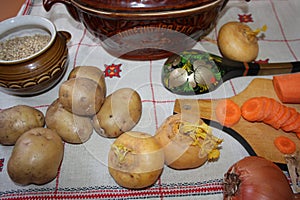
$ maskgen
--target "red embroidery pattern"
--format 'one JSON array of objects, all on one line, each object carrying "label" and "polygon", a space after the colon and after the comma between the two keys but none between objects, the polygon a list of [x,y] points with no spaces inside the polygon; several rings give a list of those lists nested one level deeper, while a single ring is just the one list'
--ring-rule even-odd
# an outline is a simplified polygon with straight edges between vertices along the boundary
[{"label": "red embroidery pattern", "polygon": [[122,64],[114,65],[116,64],[106,65],[105,63],[105,77],[111,77],[109,78],[116,77],[120,78],[120,73],[122,70],[120,68]]},{"label": "red embroidery pattern", "polygon": [[254,62],[261,64],[265,64],[269,63],[269,59],[268,58],[264,60],[259,59],[261,60],[256,61]]},{"label": "red embroidery pattern", "polygon": [[0,161],[0,172],[2,172],[4,164],[4,158],[1,158]]},{"label": "red embroidery pattern", "polygon": [[244,14],[242,15],[238,14],[239,18],[239,21],[244,23],[253,22],[252,14],[247,14],[249,15]]}]

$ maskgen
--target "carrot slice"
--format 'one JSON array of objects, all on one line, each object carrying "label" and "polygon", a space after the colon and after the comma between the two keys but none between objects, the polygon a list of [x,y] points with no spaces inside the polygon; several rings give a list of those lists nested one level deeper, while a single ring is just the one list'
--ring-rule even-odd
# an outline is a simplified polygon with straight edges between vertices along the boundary
[{"label": "carrot slice", "polygon": [[299,127],[293,130],[293,132],[298,133],[300,133],[300,125]]},{"label": "carrot slice", "polygon": [[290,118],[284,122],[281,126],[282,129],[284,129],[282,128],[291,124],[297,119],[298,115],[298,113],[295,108],[289,107],[290,113]]},{"label": "carrot slice", "polygon": [[297,132],[296,135],[299,140],[300,138],[300,132]]},{"label": "carrot slice", "polygon": [[285,113],[285,107],[283,105],[276,101],[274,104],[278,107],[278,111],[273,111],[272,116],[267,119],[266,118],[263,122],[272,126],[273,128],[278,129],[280,128],[282,123],[281,124],[280,118],[282,118]]},{"label": "carrot slice", "polygon": [[295,152],[296,150],[296,145],[292,140],[287,137],[284,136],[280,136],[276,138],[275,137],[274,144],[278,150],[282,153],[287,154],[291,154]]},{"label": "carrot slice", "polygon": [[223,125],[229,127],[231,127],[237,123],[238,123],[241,117],[241,112],[240,107],[232,100],[228,99],[224,99],[217,102],[217,103],[215,112],[217,120]]},{"label": "carrot slice", "polygon": [[283,124],[291,117],[291,115],[290,108],[284,105],[283,104],[284,111],[283,115],[278,119],[279,129],[282,125]]},{"label": "carrot slice", "polygon": [[264,116],[264,102],[261,98],[257,97],[252,97],[244,102],[241,108],[241,113],[243,117],[244,118],[248,121],[249,121],[253,122],[262,120]]},{"label": "carrot slice", "polygon": [[297,119],[293,122],[292,123],[282,127],[282,131],[283,130],[287,132],[293,132],[300,127],[300,115],[298,112],[297,114]]},{"label": "carrot slice", "polygon": [[300,80],[300,73],[296,73],[294,74],[289,74],[274,76],[273,79],[273,83],[274,89],[279,99],[284,103],[300,103],[300,91],[298,87],[295,87],[299,84]]},{"label": "carrot slice", "polygon": [[266,97],[260,97],[264,102],[264,109],[263,113],[264,111],[264,116],[262,117],[262,121],[268,117],[269,117],[272,112],[273,108],[271,107],[273,107],[273,103],[270,98]]},{"label": "carrot slice", "polygon": [[269,116],[264,119],[263,122],[268,124],[269,121],[273,120],[273,118],[281,111],[279,110],[283,108],[282,107],[280,103],[274,99],[272,98],[270,98],[270,100],[272,104],[272,110]]}]

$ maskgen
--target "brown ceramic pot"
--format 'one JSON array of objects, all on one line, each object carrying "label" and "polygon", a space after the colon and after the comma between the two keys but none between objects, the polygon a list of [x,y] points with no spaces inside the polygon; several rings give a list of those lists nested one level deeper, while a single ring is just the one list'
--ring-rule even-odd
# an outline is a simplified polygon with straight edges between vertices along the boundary
[{"label": "brown ceramic pot", "polygon": [[27,16],[15,17],[1,22],[0,27],[0,41],[7,40],[12,34],[15,37],[21,37],[27,34],[35,35],[35,31],[40,34],[42,32],[50,35],[50,40],[46,46],[40,51],[30,56],[17,60],[0,60],[0,91],[8,94],[22,96],[28,96],[37,95],[47,91],[57,84],[61,79],[67,70],[68,58],[68,49],[66,44],[71,38],[70,33],[63,31],[57,31],[53,23],[46,19],[36,16]]},{"label": "brown ceramic pot", "polygon": [[169,56],[173,53],[192,48],[200,38],[208,34],[215,25],[221,10],[229,0],[200,0],[196,1],[186,0],[165,0],[161,1],[155,0],[148,0],[144,1],[136,0],[43,0],[43,5],[46,11],[49,11],[54,4],[59,3],[63,3],[72,17],[79,22],[83,23],[87,30],[95,36],[101,39],[104,49],[115,56],[127,59],[140,60],[152,60],[164,58]]}]

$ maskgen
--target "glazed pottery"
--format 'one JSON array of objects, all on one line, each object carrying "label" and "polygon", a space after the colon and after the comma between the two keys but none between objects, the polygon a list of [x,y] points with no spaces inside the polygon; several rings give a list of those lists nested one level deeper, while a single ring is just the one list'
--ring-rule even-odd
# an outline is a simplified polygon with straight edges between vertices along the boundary
[{"label": "glazed pottery", "polygon": [[135,60],[152,60],[165,58],[173,52],[178,52],[193,47],[199,39],[209,33],[215,25],[223,7],[224,7],[229,0],[200,0],[196,1],[184,0],[162,0],[164,1],[151,0],[144,1],[130,0],[43,0],[43,5],[46,11],[49,11],[54,4],[59,3],[63,3],[72,17],[83,24],[91,34],[101,39],[103,47],[106,51],[117,57]]},{"label": "glazed pottery", "polygon": [[20,16],[8,19],[0,23],[0,42],[6,41],[11,38],[22,37],[27,35],[42,34],[50,36],[50,40],[43,49],[27,57],[17,60],[0,60],[0,91],[11,95],[28,96],[37,95],[47,91],[57,84],[61,79],[67,70],[68,58],[68,49],[66,44],[71,38],[71,34],[64,31],[57,31],[53,23],[47,19],[37,16],[25,15],[27,16]]}]

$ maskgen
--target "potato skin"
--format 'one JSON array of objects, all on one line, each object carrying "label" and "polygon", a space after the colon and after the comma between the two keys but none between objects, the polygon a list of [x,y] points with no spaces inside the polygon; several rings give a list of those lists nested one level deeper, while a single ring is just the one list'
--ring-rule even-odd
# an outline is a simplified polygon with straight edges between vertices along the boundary
[{"label": "potato skin", "polygon": [[34,128],[24,133],[17,141],[14,147],[10,158],[8,162],[7,169],[9,177],[16,183],[22,185],[35,184],[40,185],[49,182],[55,178],[57,174],[58,170],[63,158],[64,148],[63,143],[61,139],[57,134],[57,133],[47,128]]},{"label": "potato skin", "polygon": [[99,110],[103,103],[105,98],[103,91],[98,84],[94,81],[90,79],[86,78],[78,77],[79,78],[70,79],[62,83],[59,89],[59,100],[62,104],[66,110],[73,113],[78,115],[89,116],[95,115]]},{"label": "potato skin", "polygon": [[[190,145],[194,142],[190,136],[181,134],[175,131],[173,127],[176,127],[176,123],[183,121],[182,114],[175,114],[177,115],[172,115],[168,117],[158,129],[154,137],[160,144],[163,147],[165,156],[165,164],[172,168],[177,169],[189,169],[196,168],[204,164],[207,160],[207,156],[200,156],[201,147]],[[199,124],[201,124],[203,120],[199,119]]]},{"label": "potato skin", "polygon": [[138,93],[134,90],[130,88],[122,88],[117,90],[108,96],[105,100],[100,110],[93,118],[92,122],[94,128],[98,134],[105,137],[114,138],[119,136],[123,133],[130,130],[137,124],[140,119],[142,112],[142,106],[141,99]]},{"label": "potato skin", "polygon": [[45,124],[44,114],[39,110],[29,106],[25,105],[18,105],[0,111],[0,144],[7,145],[14,145],[18,138],[25,132],[33,128],[39,127],[43,127]]},{"label": "potato skin", "polygon": [[[114,141],[109,152],[108,161],[108,165],[109,173],[118,184],[123,187],[133,189],[139,189],[147,187],[153,185],[157,180],[161,174],[163,170],[164,166],[164,154],[162,148],[156,140],[150,134],[139,132],[133,131],[129,131],[124,133]],[[130,150],[124,154],[123,148]],[[123,158],[122,155],[126,155]]]},{"label": "potato skin", "polygon": [[47,127],[57,132],[59,136],[61,136],[64,141],[68,143],[79,144],[86,142],[89,139],[93,132],[93,128],[90,117],[81,116],[71,113],[63,108],[62,104],[60,103],[58,99],[57,99],[49,106],[47,110],[45,119]]},{"label": "potato skin", "polygon": [[104,72],[100,69],[94,66],[76,66],[76,67],[72,69],[68,77],[68,79],[76,78],[80,77],[87,78],[91,79],[98,83],[98,84],[103,91],[104,96],[106,96],[107,88],[106,89],[105,77]]}]

